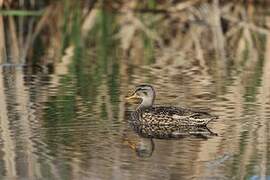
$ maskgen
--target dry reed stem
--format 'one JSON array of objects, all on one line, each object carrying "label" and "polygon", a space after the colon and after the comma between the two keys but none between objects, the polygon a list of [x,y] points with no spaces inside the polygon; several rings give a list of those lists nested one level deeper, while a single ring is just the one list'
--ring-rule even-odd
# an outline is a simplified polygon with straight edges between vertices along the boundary
[{"label": "dry reed stem", "polygon": [[10,44],[9,51],[10,52],[12,56],[11,61],[11,63],[19,64],[20,62],[19,58],[20,58],[19,42],[18,39],[17,35],[15,22],[13,17],[9,16],[11,17],[8,17],[9,27],[8,29],[9,33],[8,33],[10,38],[9,39]]},{"label": "dry reed stem", "polygon": [[135,16],[132,16],[130,17],[135,26],[137,27],[145,33],[149,38],[154,40],[158,43],[160,47],[163,47],[164,46],[160,37],[156,32],[150,29],[139,19]]},{"label": "dry reed stem", "polygon": [[124,51],[124,52],[128,52],[130,48],[132,41],[135,37],[135,33],[138,28],[133,22],[133,13],[130,11],[129,13],[128,11],[125,18],[121,18],[120,22],[121,28],[119,32],[116,36],[116,37],[120,38],[121,42],[121,46]]},{"label": "dry reed stem", "polygon": [[33,39],[33,29],[34,23],[33,19],[31,19],[28,25],[27,36],[26,34],[25,42],[23,42],[24,46],[21,46],[20,52],[21,50],[20,55],[21,63],[25,64],[26,62],[26,58],[28,50],[31,48]]},{"label": "dry reed stem", "polygon": [[238,23],[239,26],[245,28],[243,27],[248,28],[255,32],[263,34],[268,34],[268,33],[270,30],[262,27],[260,27],[250,22],[239,21],[238,19],[230,15],[223,15],[222,17],[233,23]]},{"label": "dry reed stem", "polygon": [[84,37],[85,37],[89,31],[93,28],[96,22],[97,15],[99,11],[99,10],[95,8],[91,10],[90,11],[86,17],[82,24],[81,30],[83,38]]},{"label": "dry reed stem", "polygon": [[190,1],[186,1],[178,3],[176,6],[172,7],[169,9],[171,12],[182,11],[186,9],[194,6],[198,3],[202,3],[206,0],[188,0]]},{"label": "dry reed stem", "polygon": [[6,59],[6,48],[5,43],[6,39],[5,38],[4,25],[3,20],[3,16],[0,16],[0,62],[1,64],[5,63]]},{"label": "dry reed stem", "polygon": [[213,20],[212,29],[214,37],[214,46],[215,46],[218,57],[218,62],[221,62],[220,67],[226,68],[226,61],[227,63],[225,48],[226,44],[222,29],[221,28],[221,13],[219,7],[219,0],[213,0],[212,9],[213,7],[213,16],[212,14]]}]

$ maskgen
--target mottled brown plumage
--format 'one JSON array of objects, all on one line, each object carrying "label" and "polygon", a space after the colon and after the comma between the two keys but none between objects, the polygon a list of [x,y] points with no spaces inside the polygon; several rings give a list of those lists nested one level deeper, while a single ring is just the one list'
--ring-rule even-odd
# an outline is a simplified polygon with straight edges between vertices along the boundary
[{"label": "mottled brown plumage", "polygon": [[132,113],[129,121],[135,130],[145,135],[145,136],[154,137],[165,138],[174,137],[190,132],[194,132],[200,128],[206,127],[209,122],[218,117],[213,116],[206,112],[198,111],[193,110],[189,109],[174,107],[168,107],[162,106],[156,107],[152,106],[155,98],[155,92],[153,87],[149,85],[139,85],[136,89],[132,96],[127,99],[135,98],[139,98],[143,100],[136,110]]}]

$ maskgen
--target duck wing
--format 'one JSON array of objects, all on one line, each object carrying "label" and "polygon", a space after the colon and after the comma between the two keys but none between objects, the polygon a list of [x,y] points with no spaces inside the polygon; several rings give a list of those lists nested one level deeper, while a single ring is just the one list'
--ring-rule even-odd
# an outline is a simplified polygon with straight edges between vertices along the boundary
[{"label": "duck wing", "polygon": [[212,115],[206,112],[193,110],[184,108],[174,107],[159,106],[155,107],[152,107],[144,109],[141,114],[142,123],[152,125],[157,124],[155,125],[164,126],[203,126],[207,125],[210,121],[217,118],[216,116],[212,116]]}]

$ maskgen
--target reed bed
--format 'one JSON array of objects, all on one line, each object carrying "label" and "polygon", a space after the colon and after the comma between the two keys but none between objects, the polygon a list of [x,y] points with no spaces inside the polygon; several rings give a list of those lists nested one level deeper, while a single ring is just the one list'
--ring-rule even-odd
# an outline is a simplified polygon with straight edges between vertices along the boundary
[{"label": "reed bed", "polygon": [[[180,54],[186,58],[198,58],[202,66],[212,63],[217,64],[221,67],[225,67],[229,64],[246,64],[246,62],[255,61],[258,55],[257,49],[261,49],[263,45],[262,41],[269,31],[269,23],[262,19],[258,20],[257,14],[268,13],[263,7],[268,1],[223,1],[215,0],[209,1],[205,0],[175,1],[170,2],[164,1],[139,1],[133,0],[129,2],[121,1],[87,1],[71,2],[66,0],[58,1],[22,1],[18,2],[1,0],[0,4],[2,8],[0,22],[1,29],[0,34],[1,42],[0,46],[2,54],[1,63],[46,64],[56,62],[69,45],[80,42],[80,47],[90,43],[97,44],[97,39],[92,38],[96,36],[112,36],[114,41],[118,41],[117,46],[122,50],[122,54],[127,56],[129,60],[135,63],[147,63],[156,62],[165,63],[171,59],[176,59]],[[207,62],[208,54],[214,54],[216,62]],[[111,30],[110,34],[100,34],[105,26]],[[35,58],[35,54],[42,54],[39,59]],[[142,50],[140,57],[135,56]],[[249,52],[247,56],[243,56],[244,52]]]}]

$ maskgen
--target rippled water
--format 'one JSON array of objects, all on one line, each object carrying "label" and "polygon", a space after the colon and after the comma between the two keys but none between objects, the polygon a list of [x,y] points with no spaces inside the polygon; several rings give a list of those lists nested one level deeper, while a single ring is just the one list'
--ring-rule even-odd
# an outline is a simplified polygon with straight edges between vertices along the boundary
[{"label": "rippled water", "polygon": [[[97,73],[98,69],[94,69],[90,66],[85,66],[75,70],[69,69],[66,73],[62,74],[42,68],[33,71],[31,67],[2,65],[0,71],[1,125],[0,140],[0,171],[1,179],[146,179],[258,179],[270,175],[269,146],[270,94],[269,72],[261,70],[259,76],[253,76],[257,71],[248,71],[236,73],[227,78],[215,79],[211,72],[197,66],[186,67],[172,66],[164,67],[158,64],[141,66],[125,64],[114,64],[104,73]],[[147,139],[139,136],[128,126],[127,119],[129,113],[135,108],[135,104],[129,104],[123,99],[139,83],[150,83],[156,88],[157,94],[156,104],[204,108],[221,118],[217,121],[210,123],[209,128],[219,135],[208,137],[189,137],[173,140]]]}]

